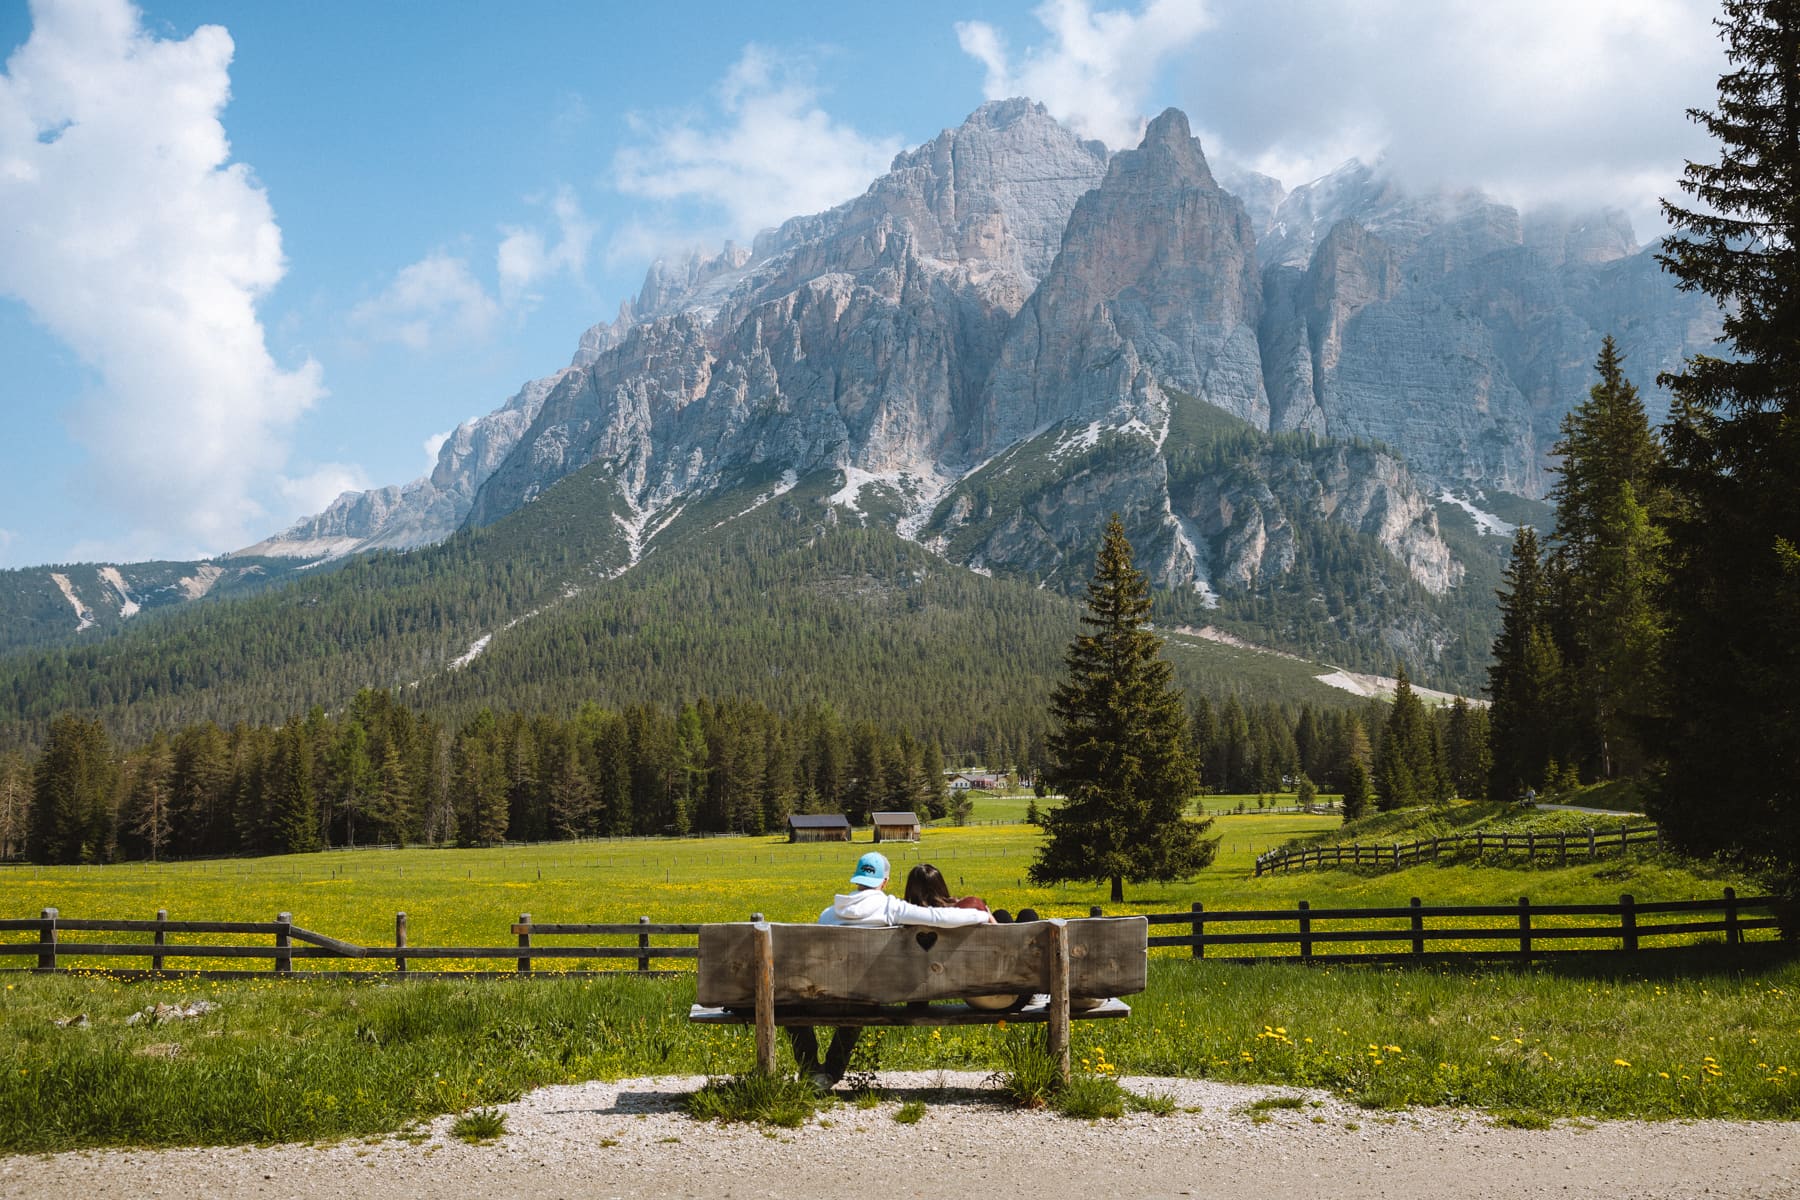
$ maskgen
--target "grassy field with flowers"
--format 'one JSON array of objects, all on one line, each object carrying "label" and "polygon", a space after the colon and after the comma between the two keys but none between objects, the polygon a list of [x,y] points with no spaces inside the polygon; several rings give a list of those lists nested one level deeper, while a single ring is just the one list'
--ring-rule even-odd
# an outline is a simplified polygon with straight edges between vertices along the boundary
[{"label": "grassy field with flowers", "polygon": [[[507,1101],[542,1083],[669,1073],[720,1075],[748,1070],[754,1053],[747,1029],[690,1026],[691,983],[677,979],[420,982],[403,986],[299,981],[118,983],[82,977],[21,977],[0,991],[0,1152],[30,1152],[100,1145],[219,1144],[373,1136],[407,1129],[433,1116]],[[1621,968],[1335,969],[1174,961],[1157,966],[1129,1021],[1075,1024],[1076,1067],[1092,1074],[1181,1075],[1329,1089],[1376,1110],[1413,1105],[1477,1106],[1524,1125],[1565,1117],[1800,1119],[1800,969],[1792,961],[1746,966],[1703,954]],[[994,1069],[1003,1039],[1036,1036],[1035,1029],[980,1028],[870,1032],[862,1065],[874,1070]],[[196,1019],[126,1023],[134,1011],[208,998],[219,1007]]]},{"label": "grassy field with flowers", "polygon": [[[726,1073],[746,1069],[753,1057],[746,1031],[687,1024],[693,984],[684,978],[370,983],[275,980],[122,982],[6,973],[0,1024],[0,1151],[122,1144],[204,1144],[378,1135],[439,1114],[500,1102],[543,1083],[661,1073]],[[1091,1073],[1192,1075],[1329,1088],[1377,1108],[1421,1104],[1476,1105],[1527,1122],[1563,1116],[1800,1118],[1800,971],[1791,960],[1705,948],[1624,962],[1588,959],[1520,967],[1337,968],[1192,962],[1185,950],[1160,952],[1130,1021],[1077,1024],[1077,1057]],[[394,912],[408,911],[412,944],[509,944],[508,924],[524,911],[540,922],[732,920],[758,910],[777,920],[810,920],[844,882],[862,845],[791,846],[773,837],[581,843],[485,850],[346,851],[263,860],[0,871],[0,916],[31,916],[51,905],[69,917],[144,918],[165,907],[173,919],[264,920],[289,910],[298,924],[345,940],[391,943]],[[1405,903],[1413,895],[1432,903],[1612,901],[1628,890],[1641,901],[1709,896],[1748,882],[1649,854],[1562,867],[1462,863],[1375,874],[1325,871],[1252,879],[1254,854],[1292,838],[1333,829],[1335,817],[1219,816],[1217,862],[1192,882],[1129,887],[1122,912],[1247,908]],[[1027,825],[929,829],[921,846],[886,846],[900,874],[916,861],[935,861],[959,890],[1054,915],[1081,915],[1105,898],[1104,885],[1035,888],[1024,881],[1040,833]],[[1032,1036],[1031,1030],[893,1030],[867,1040],[875,1069],[994,1068],[1001,1039]],[[155,1007],[204,999],[220,1007],[195,1018],[158,1020]]]}]

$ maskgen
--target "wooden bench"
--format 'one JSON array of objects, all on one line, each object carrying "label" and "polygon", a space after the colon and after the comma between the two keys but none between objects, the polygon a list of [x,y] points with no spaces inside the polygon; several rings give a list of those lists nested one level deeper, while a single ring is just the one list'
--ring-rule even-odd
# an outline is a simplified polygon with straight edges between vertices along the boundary
[{"label": "wooden bench", "polygon": [[[689,1020],[713,1024],[755,1024],[758,1069],[776,1071],[776,1026],[943,1026],[1005,1023],[1047,1024],[1049,1048],[1066,1080],[1069,1070],[1069,1023],[1073,1020],[1125,1018],[1131,1009],[1117,997],[1143,992],[1147,973],[1147,920],[1140,916],[992,924],[936,930],[913,927],[864,928],[748,922],[704,925],[699,931],[697,995]],[[959,1001],[998,994],[1047,995],[1022,1009],[1004,1011],[936,1001]]]}]

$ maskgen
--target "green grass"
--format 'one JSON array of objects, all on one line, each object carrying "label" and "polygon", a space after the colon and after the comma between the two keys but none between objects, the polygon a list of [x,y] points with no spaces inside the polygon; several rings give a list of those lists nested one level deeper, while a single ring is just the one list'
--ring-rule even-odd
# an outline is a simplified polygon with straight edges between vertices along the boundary
[{"label": "green grass", "polygon": [[915,1124],[922,1119],[926,1111],[926,1105],[921,1100],[911,1100],[902,1104],[900,1108],[894,1113],[892,1119],[897,1123],[905,1125]]},{"label": "green grass", "polygon": [[685,1109],[695,1119],[767,1124],[787,1128],[797,1128],[834,1102],[830,1099],[816,1094],[808,1082],[784,1075],[770,1075],[753,1071],[725,1078],[711,1079],[698,1091],[688,1097]]},{"label": "green grass", "polygon": [[[105,1145],[223,1144],[364,1136],[406,1129],[437,1115],[499,1105],[543,1084],[666,1073],[724,1078],[749,1069],[755,1054],[748,1028],[690,1025],[691,981],[643,979],[425,982],[406,985],[300,982],[122,984],[100,978],[20,976],[0,990],[0,1152],[25,1152]],[[1073,1056],[1108,1075],[1205,1077],[1248,1083],[1324,1088],[1369,1106],[1462,1105],[1554,1116],[1800,1118],[1800,1027],[1794,1019],[1800,964],[1730,957],[1717,949],[1621,963],[1593,960],[1516,968],[1354,969],[1158,960],[1129,1020],[1075,1023]],[[1033,1030],[973,1028],[882,1031],[881,1070],[1001,1070],[1032,1056]],[[125,1025],[126,1016],[150,1003],[206,997],[222,1006],[207,1017],[155,1027]],[[1048,1102],[1054,1084],[1041,1079],[1014,1100]],[[80,1012],[90,1017],[84,1029],[54,1023]]]},{"label": "green grass", "polygon": [[496,1140],[505,1133],[506,1115],[501,1110],[491,1107],[483,1107],[459,1116],[451,1126],[451,1135],[469,1144],[478,1144]]}]

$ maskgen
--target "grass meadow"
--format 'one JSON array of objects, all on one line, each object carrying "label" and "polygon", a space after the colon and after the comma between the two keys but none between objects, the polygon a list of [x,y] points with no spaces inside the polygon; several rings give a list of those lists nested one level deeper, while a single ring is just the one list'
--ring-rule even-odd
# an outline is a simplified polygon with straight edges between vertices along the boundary
[{"label": "grass meadow", "polygon": [[[645,1074],[742,1072],[754,1059],[747,1030],[688,1025],[692,981],[682,978],[371,982],[285,980],[120,982],[99,977],[4,974],[0,1019],[0,1151],[33,1151],[108,1144],[204,1144],[377,1135],[510,1099],[540,1084]],[[1130,1021],[1077,1023],[1077,1058],[1127,1074],[1177,1074],[1329,1088],[1371,1106],[1470,1104],[1523,1117],[1800,1117],[1800,967],[1757,946],[1736,957],[1705,947],[1623,962],[1591,958],[1533,965],[1371,968],[1193,962],[1185,950],[1160,951]],[[0,917],[34,916],[46,906],[79,917],[262,920],[288,910],[297,924],[344,940],[391,944],[395,911],[407,911],[412,945],[509,945],[508,925],[523,911],[541,922],[744,920],[755,909],[776,920],[811,921],[868,844],[791,846],[774,837],[573,843],[487,850],[344,851],[264,860],[0,870]],[[1280,907],[1406,903],[1471,903],[1609,901],[1629,890],[1641,901],[1709,896],[1746,882],[1647,854],[1563,867],[1460,863],[1384,873],[1316,871],[1252,879],[1253,856],[1288,839],[1334,830],[1336,817],[1220,815],[1216,864],[1191,882],[1130,886],[1121,912]],[[922,845],[885,845],[899,875],[917,860],[935,861],[956,888],[1004,906],[1073,917],[1106,900],[1105,885],[1035,888],[1024,881],[1040,832],[1028,825],[928,829]],[[1001,1039],[1033,1035],[1030,1030],[891,1030],[869,1041],[875,1069],[994,1069]],[[132,1012],[202,998],[221,1007],[195,1020],[125,1022]]]}]

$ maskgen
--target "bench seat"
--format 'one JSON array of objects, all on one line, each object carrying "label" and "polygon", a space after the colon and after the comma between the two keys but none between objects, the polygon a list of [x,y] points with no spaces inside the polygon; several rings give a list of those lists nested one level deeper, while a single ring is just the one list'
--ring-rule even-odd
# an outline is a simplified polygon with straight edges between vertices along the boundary
[{"label": "bench seat", "polygon": [[[818,1026],[912,1027],[1047,1023],[1051,1018],[1051,1004],[1048,998],[1013,1011],[999,1011],[975,1008],[963,1003],[933,1004],[921,1008],[908,1005],[850,1006],[824,1006],[800,1008],[777,1008],[774,1015],[775,1026]],[[690,1008],[689,1021],[704,1024],[755,1024],[755,1011],[695,1005]],[[1129,1017],[1131,1007],[1115,997],[1085,1009],[1070,1008],[1070,1020],[1113,1019]]]}]

